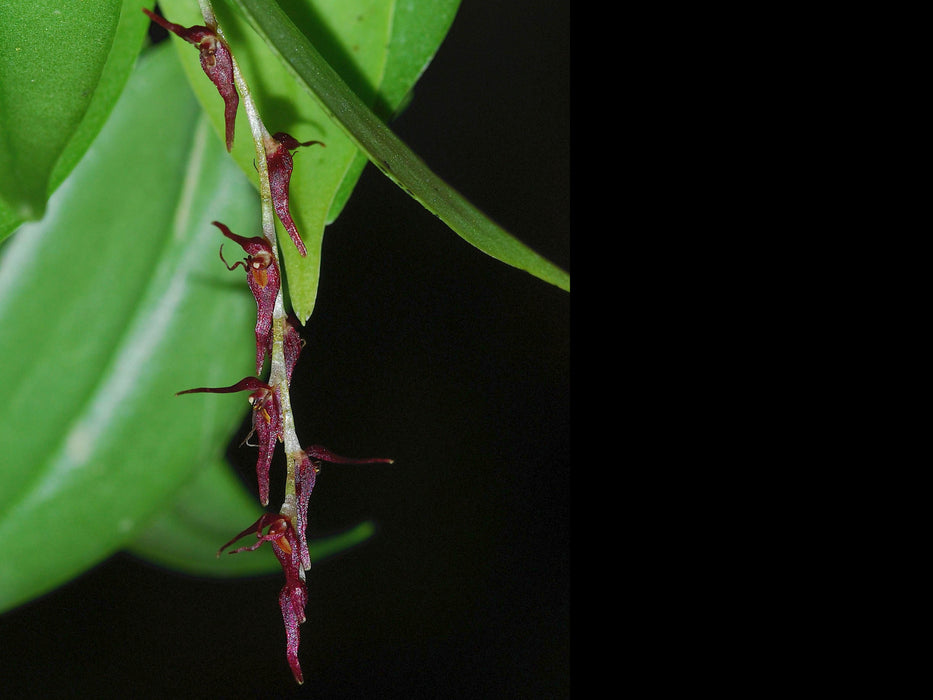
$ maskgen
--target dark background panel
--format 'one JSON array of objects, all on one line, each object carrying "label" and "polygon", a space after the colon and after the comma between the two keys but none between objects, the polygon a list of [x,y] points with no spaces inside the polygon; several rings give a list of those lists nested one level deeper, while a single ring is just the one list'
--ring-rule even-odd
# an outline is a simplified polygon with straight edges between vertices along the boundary
[{"label": "dark background panel", "polygon": [[[299,437],[346,455],[394,457],[392,467],[324,465],[311,501],[311,535],[330,533],[370,518],[378,524],[376,537],[356,550],[314,566],[309,573],[308,621],[302,628],[301,658],[307,684],[296,688],[285,660],[284,632],[277,602],[281,576],[220,582],[186,577],[119,555],[45,597],[0,617],[0,685],[6,697],[381,698],[567,697],[569,693],[570,504],[569,295],[474,250],[370,167],[341,217],[326,233],[318,306],[304,334],[308,342],[292,383]],[[417,88],[415,100],[392,126],[433,169],[521,239],[567,269],[569,265],[569,3],[465,0],[451,33]],[[233,444],[229,454],[251,484],[255,453]],[[277,456],[272,491],[280,487],[283,464]]]}]

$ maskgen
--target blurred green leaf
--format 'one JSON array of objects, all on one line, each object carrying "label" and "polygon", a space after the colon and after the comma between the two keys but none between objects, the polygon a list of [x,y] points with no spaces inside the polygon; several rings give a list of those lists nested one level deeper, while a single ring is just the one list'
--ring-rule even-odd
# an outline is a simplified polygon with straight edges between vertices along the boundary
[{"label": "blurred green leaf", "polygon": [[169,46],[145,53],[110,119],[82,162],[51,199],[44,220],[26,225],[4,246],[0,266],[0,382],[9,393],[0,407],[0,608],[4,610],[63,583],[125,545],[171,500],[197,469],[215,462],[249,407],[244,397],[211,397],[211,401],[174,396],[176,391],[196,386],[227,385],[253,372],[255,305],[241,275],[228,272],[217,254],[223,238],[209,222],[219,218],[236,231],[249,229],[260,216],[255,191],[216,140]]},{"label": "blurred green leaf", "polygon": [[[319,277],[321,245],[325,226],[337,217],[361,174],[366,158],[291,73],[291,68],[272,50],[239,11],[231,12],[225,3],[214,2],[215,11],[269,132],[286,131],[301,141],[320,140],[327,146],[300,149],[294,153],[295,168],[291,182],[291,209],[309,254],[303,259],[277,221],[277,227],[287,275],[289,299],[295,313],[305,322],[313,310]],[[415,0],[403,3],[392,0],[344,0],[340,3],[317,0],[287,0],[280,5],[308,40],[315,45],[364,103],[386,117],[396,112],[440,45],[455,15],[460,0]],[[220,138],[224,134],[222,104],[216,90],[200,69],[198,55],[191,45],[175,39],[188,75]],[[233,156],[255,183],[255,152],[243,108],[238,116]],[[165,0],[159,4],[169,20],[187,26],[204,23],[196,4],[186,0]],[[263,9],[279,9],[274,2],[263,2]]]},{"label": "blurred green leaf", "polygon": [[219,547],[259,518],[263,512],[256,497],[251,495],[243,486],[229,464],[221,457],[199,466],[190,481],[177,492],[168,507],[164,508],[126,548],[131,553],[165,567],[190,574],[216,576],[232,576],[276,572],[282,570],[270,547],[261,547],[254,552],[236,556],[216,556]]},{"label": "blurred green leaf", "polygon": [[0,180],[0,241],[13,230],[12,222],[41,218],[48,198],[82,157],[106,120],[127,80],[142,45],[148,21],[139,9],[144,2],[61,0],[0,2]]}]

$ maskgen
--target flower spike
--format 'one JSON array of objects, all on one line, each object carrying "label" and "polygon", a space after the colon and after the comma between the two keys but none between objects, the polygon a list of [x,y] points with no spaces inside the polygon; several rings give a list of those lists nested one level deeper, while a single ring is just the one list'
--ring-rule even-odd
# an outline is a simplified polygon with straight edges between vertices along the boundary
[{"label": "flower spike", "polygon": [[260,499],[263,506],[269,505],[269,474],[276,444],[283,439],[283,423],[278,390],[255,377],[248,377],[228,387],[212,388],[202,387],[179,392],[175,395],[194,393],[232,393],[247,390],[251,392],[248,399],[252,407],[252,429],[245,439],[244,444],[254,433],[258,435],[257,479]]},{"label": "flower spike", "polygon": [[247,252],[247,258],[236,262],[232,265],[228,264],[222,254],[221,245],[220,257],[230,271],[241,265],[247,271],[247,281],[257,304],[257,319],[255,328],[256,344],[256,373],[260,373],[267,354],[271,353],[272,339],[272,322],[275,300],[280,288],[281,280],[280,272],[270,243],[262,236],[247,238],[234,233],[225,225],[217,221],[211,223],[219,228],[223,235],[239,244]]},{"label": "flower spike", "polygon": [[[345,458],[315,444],[303,450],[294,431],[294,419],[290,410],[289,389],[294,369],[305,344],[300,334],[301,323],[294,314],[284,314],[283,289],[274,230],[269,230],[273,210],[302,257],[308,253],[290,213],[289,188],[294,165],[293,150],[323,143],[319,141],[301,142],[283,131],[270,135],[259,118],[240,74],[235,79],[242,87],[252,132],[262,143],[266,169],[261,178],[263,227],[267,236],[245,237],[232,232],[223,222],[212,221],[222,234],[245,250],[246,257],[228,264],[220,245],[219,257],[230,272],[242,266],[257,305],[256,336],[256,374],[226,387],[197,387],[176,394],[249,392],[252,427],[243,442],[259,448],[256,466],[259,501],[268,507],[270,468],[278,441],[285,443],[287,466],[285,497],[279,513],[266,513],[218,550],[218,556],[241,539],[255,533],[256,541],[228,551],[232,554],[255,550],[268,542],[284,572],[285,581],[278,598],[286,633],[286,658],[297,684],[305,682],[299,661],[300,625],[306,621],[305,610],[308,598],[305,573],[311,565],[307,534],[310,497],[323,462],[343,464],[393,463],[389,458]],[[208,2],[200,2],[205,24],[187,27],[170,22],[146,8],[142,10],[152,21],[199,49],[201,67],[223,97],[226,147],[232,149],[236,116],[240,97],[234,80],[235,62]],[[258,378],[268,355],[272,366],[267,383]],[[248,441],[256,434],[257,444]]]},{"label": "flower spike", "polygon": [[202,69],[215,85],[225,104],[225,137],[227,152],[231,150],[234,138],[235,119],[240,97],[235,87],[232,55],[227,45],[217,34],[214,28],[198,25],[187,28],[169,21],[143,7],[143,12],[153,21],[199,49]]},{"label": "flower spike", "polygon": [[293,158],[290,151],[303,147],[316,144],[324,146],[323,142],[317,141],[298,142],[295,138],[284,132],[278,132],[264,140],[271,193],[275,212],[302,256],[306,256],[307,251],[290,214],[289,201],[289,191],[290,179],[293,169]]}]

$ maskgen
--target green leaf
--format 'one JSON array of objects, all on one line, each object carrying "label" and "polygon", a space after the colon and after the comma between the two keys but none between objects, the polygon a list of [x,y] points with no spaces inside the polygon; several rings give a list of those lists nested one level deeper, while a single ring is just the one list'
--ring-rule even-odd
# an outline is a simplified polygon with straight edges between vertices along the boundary
[{"label": "green leaf", "polygon": [[5,238],[16,230],[23,221],[23,218],[13,211],[13,210],[0,199],[0,245]]},{"label": "green leaf", "polygon": [[[295,168],[290,187],[292,213],[309,254],[303,259],[277,221],[278,233],[286,269],[290,304],[303,322],[311,315],[316,297],[324,228],[340,214],[367,161],[311,94],[294,79],[287,64],[255,32],[243,15],[218,2],[214,6],[218,19],[269,132],[285,131],[300,140],[322,140],[327,146],[300,149],[294,153]],[[433,56],[451,24],[460,0],[419,0],[400,3],[395,0],[345,0],[339,3],[316,0],[291,0],[282,4],[292,19],[352,87],[358,97],[386,117],[396,112]],[[175,41],[192,84],[213,122],[219,138],[224,134],[222,104],[215,88],[201,71],[197,51],[181,40]],[[255,182],[255,156],[245,112],[240,109],[233,154],[238,163]],[[159,4],[169,20],[187,26],[204,23],[195,4],[187,0],[167,0]]]},{"label": "green leaf", "polygon": [[[248,493],[225,461],[219,459],[197,471],[193,480],[177,493],[174,502],[159,515],[136,539],[128,548],[133,554],[171,569],[195,575],[223,577],[278,572],[281,568],[270,547],[261,547],[252,552],[216,556],[218,548],[261,516],[262,512],[255,497]],[[374,532],[372,523],[364,522],[344,533],[312,541],[309,545],[312,561],[317,562],[363,541]],[[248,536],[239,546],[251,543]]]},{"label": "green leaf", "polygon": [[270,547],[262,547],[253,552],[235,556],[216,556],[219,547],[259,518],[262,512],[257,499],[248,493],[225,460],[217,457],[213,462],[199,466],[190,482],[184,485],[175,495],[173,501],[156,516],[127,548],[133,554],[170,569],[196,575],[233,576],[275,572],[282,570]]},{"label": "green leaf", "polygon": [[48,199],[82,157],[106,120],[127,80],[143,42],[148,21],[139,9],[141,2],[66,0],[21,1],[0,3],[0,103],[0,241],[13,230],[10,221],[40,218]]},{"label": "green leaf", "polygon": [[259,217],[256,193],[216,140],[169,47],[145,54],[105,128],[81,163],[51,199],[44,220],[26,224],[4,247],[0,266],[0,382],[9,393],[0,406],[0,563],[0,612],[63,583],[125,545],[165,506],[196,469],[214,462],[249,407],[244,396],[174,396],[177,391],[192,387],[230,384],[253,372],[255,305],[241,275],[229,272],[217,256],[223,238],[209,222],[219,218],[236,231],[248,229]]},{"label": "green leaf", "polygon": [[328,115],[368,157],[370,161],[414,199],[436,215],[465,240],[494,258],[525,271],[566,291],[570,289],[570,279],[567,273],[519,241],[480,211],[434,173],[416,156],[350,88],[315,47],[275,3],[267,0],[232,0],[249,18],[251,23],[309,93],[313,94]]},{"label": "green leaf", "polygon": [[[391,33],[386,49],[386,60],[382,76],[373,99],[368,99],[365,87],[352,86],[356,94],[384,120],[390,120],[407,104],[414,86],[432,60],[448,31],[458,10],[460,0],[416,0],[407,2],[393,2],[391,22]],[[365,154],[357,150],[353,163],[348,169],[329,212],[327,223],[332,223],[339,215],[368,160]],[[340,75],[353,75],[349,72],[340,70],[339,63],[322,50],[322,54]],[[318,42],[305,30],[313,44],[320,46],[327,43]]]}]

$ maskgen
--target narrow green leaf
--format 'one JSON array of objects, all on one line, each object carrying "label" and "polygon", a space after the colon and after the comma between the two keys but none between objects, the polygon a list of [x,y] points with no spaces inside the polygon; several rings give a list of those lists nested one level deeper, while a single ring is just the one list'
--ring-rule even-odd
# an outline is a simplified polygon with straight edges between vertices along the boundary
[{"label": "narrow green leaf", "polygon": [[0,382],[9,392],[0,407],[0,442],[3,446],[0,492],[0,612],[59,585],[125,545],[166,504],[196,469],[215,460],[248,408],[244,397],[176,397],[174,392],[191,387],[229,384],[253,372],[255,305],[240,274],[229,273],[217,256],[222,239],[209,221],[220,218],[234,230],[246,230],[259,217],[256,194],[212,134],[172,52],[166,48],[145,54],[106,126],[84,159],[51,199],[44,220],[28,224],[4,246],[0,266]]},{"label": "narrow green leaf", "polygon": [[375,525],[370,521],[364,521],[351,528],[334,535],[309,540],[310,557],[312,562],[320,562],[368,540],[375,532]]},{"label": "narrow green leaf", "polygon": [[[147,21],[139,10],[140,2],[65,0],[20,1],[0,3],[0,190],[0,199],[17,219],[38,219],[44,211],[47,199],[83,155],[108,116],[127,79],[144,40]],[[0,226],[0,240],[9,232],[10,226]],[[11,218],[0,214],[0,221]]]},{"label": "narrow green leaf", "polygon": [[382,172],[468,242],[494,258],[530,273],[569,292],[570,280],[567,273],[519,241],[480,211],[434,173],[406,146],[352,90],[280,8],[270,0],[231,0],[244,12],[251,24],[310,94],[314,95],[331,120],[335,122]]},{"label": "narrow green leaf", "polygon": [[[393,2],[390,37],[386,47],[386,64],[374,99],[367,99],[365,93],[353,86],[355,93],[384,120],[389,121],[406,105],[415,84],[427,68],[448,32],[459,8],[460,0],[409,0],[405,2]],[[327,223],[332,223],[338,216],[353,190],[365,165],[368,161],[366,155],[357,149],[353,163],[349,167],[331,206]],[[345,74],[323,50],[322,54],[340,75]],[[304,32],[315,45],[319,45],[308,32]]]},{"label": "narrow green leaf", "polygon": [[[290,304],[298,316],[305,321],[313,310],[319,276],[321,246],[324,228],[338,216],[367,162],[353,143],[300,84],[239,12],[232,12],[218,1],[213,7],[268,129],[290,133],[299,140],[321,140],[327,145],[296,150],[291,185],[291,211],[309,254],[302,259],[280,225],[278,231],[286,269]],[[364,101],[386,117],[396,112],[434,54],[453,18],[460,0],[422,0],[400,3],[395,0],[348,0],[338,3],[315,0],[290,0],[283,4],[290,16]],[[180,40],[175,41],[192,84],[222,139],[223,117],[219,95],[200,69],[197,52]],[[237,122],[233,156],[255,182],[255,155],[243,109]],[[166,0],[159,5],[170,20],[187,26],[204,22],[195,3],[184,0]]]},{"label": "narrow green leaf", "polygon": [[[216,556],[219,547],[260,517],[262,512],[255,497],[248,493],[225,460],[218,460],[197,470],[194,479],[177,493],[173,502],[154,519],[128,548],[130,552],[154,563],[189,574],[221,577],[280,572],[281,568],[270,547],[261,547],[254,551]],[[363,522],[344,533],[311,541],[309,545],[312,561],[317,562],[357,544],[371,536],[374,530],[371,523]],[[248,536],[238,546],[251,543]]]}]

